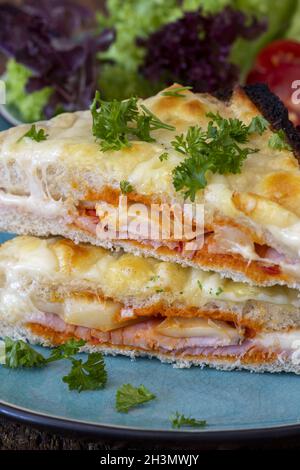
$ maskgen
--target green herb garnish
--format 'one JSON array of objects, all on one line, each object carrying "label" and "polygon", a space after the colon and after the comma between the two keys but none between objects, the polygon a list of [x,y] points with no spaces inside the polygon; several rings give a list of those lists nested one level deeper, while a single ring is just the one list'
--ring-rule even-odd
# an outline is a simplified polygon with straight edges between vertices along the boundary
[{"label": "green herb garnish", "polygon": [[162,163],[162,161],[168,160],[169,154],[166,152],[162,153],[159,157],[159,159]]},{"label": "green herb garnish", "polygon": [[283,130],[279,130],[279,131],[273,134],[270,138],[268,144],[271,149],[280,150],[278,151],[287,150],[291,150],[291,147],[286,140],[286,138],[285,134]]},{"label": "green herb garnish", "polygon": [[238,119],[224,119],[218,114],[208,113],[207,116],[211,118],[206,131],[197,126],[190,127],[186,135],[179,135],[171,143],[174,149],[186,157],[173,171],[173,183],[176,191],[183,191],[184,198],[189,198],[194,202],[197,190],[205,188],[207,184],[206,175],[208,171],[215,173],[225,174],[230,173],[236,174],[241,172],[241,168],[244,161],[250,154],[257,152],[257,150],[239,144],[245,144],[249,141],[249,137],[253,130],[261,132],[263,125],[261,119],[257,120],[256,117],[248,126]]},{"label": "green herb garnish", "polygon": [[27,137],[37,142],[39,142],[47,140],[48,136],[45,132],[44,129],[41,129],[37,130],[35,124],[33,124],[29,130],[23,135],[21,139],[25,137]]},{"label": "green herb garnish", "polygon": [[140,117],[143,117],[147,116],[151,118],[150,125],[151,123],[151,130],[164,129],[171,131],[175,131],[175,127],[166,123],[165,123],[158,118],[155,114],[148,109],[145,105],[141,104],[140,106],[143,111],[144,111],[145,115]]},{"label": "green herb garnish", "polygon": [[92,353],[88,355],[87,361],[77,360],[74,356],[86,342],[82,340],[71,339],[64,344],[52,350],[51,356],[47,359],[42,355],[35,351],[32,347],[22,340],[15,341],[7,337],[4,339],[5,347],[5,365],[10,368],[25,367],[39,367],[47,365],[48,363],[64,359],[70,360],[72,364],[72,368],[68,375],[63,377],[63,381],[68,384],[70,390],[77,390],[80,392],[84,390],[94,390],[103,388],[106,383],[107,377],[103,355],[100,353]]},{"label": "green herb garnish", "polygon": [[26,368],[37,367],[41,367],[46,365],[46,359],[40,354],[33,349],[30,345],[25,342],[21,340],[14,341],[8,337],[4,337],[5,347],[5,365],[10,368],[20,368],[24,367]]},{"label": "green herb garnish", "polygon": [[91,110],[93,121],[92,131],[94,136],[101,141],[101,148],[103,151],[112,150],[118,150],[129,145],[128,135],[131,131],[128,124],[136,119],[138,114],[137,103],[137,99],[133,97],[125,101],[119,101],[115,100],[108,102],[101,100],[99,91],[97,91],[93,102],[91,106]]},{"label": "green herb garnish", "polygon": [[53,362],[59,360],[65,359],[69,359],[73,356],[78,353],[81,347],[85,345],[86,342],[82,339],[78,340],[74,339],[70,339],[70,340],[52,350],[50,357],[47,360],[47,362]]},{"label": "green herb garnish", "polygon": [[168,91],[162,92],[162,96],[179,97],[185,97],[185,94],[182,94],[181,92],[189,90],[193,89],[192,88],[191,86],[187,86],[183,87],[178,87]]},{"label": "green herb garnish", "polygon": [[194,418],[188,417],[186,417],[178,412],[177,412],[169,418],[172,424],[172,428],[177,429],[181,428],[182,427],[191,427],[196,428],[205,427],[208,423],[204,420],[199,420]]},{"label": "green herb garnish", "polygon": [[124,180],[120,182],[120,187],[122,195],[123,194],[127,194],[133,191],[133,187],[128,181]]},{"label": "green herb garnish", "polygon": [[201,284],[200,280],[197,280],[197,284],[201,291],[203,289],[202,282]]},{"label": "green herb garnish", "polygon": [[261,136],[264,132],[269,126],[269,122],[262,116],[257,116],[253,118],[249,126],[248,127],[248,131],[250,134],[253,133],[257,133]]},{"label": "green herb garnish", "polygon": [[160,276],[158,275],[153,275],[155,276],[151,276],[150,279],[151,282],[157,282],[159,280]]},{"label": "green herb garnish", "polygon": [[150,134],[150,132],[158,129],[175,130],[174,127],[164,123],[142,104],[138,109],[138,100],[134,97],[124,101],[113,100],[113,101],[105,101],[100,98],[100,93],[97,91],[93,102],[91,106],[91,110],[93,121],[92,132],[96,139],[100,141],[101,151],[116,150],[120,150],[121,148],[130,146],[130,138],[134,137],[147,142],[154,142],[155,140]]},{"label": "green herb garnish", "polygon": [[116,397],[116,403],[115,405],[118,412],[122,412],[127,413],[131,407],[135,407],[139,405],[147,402],[156,398],[156,396],[147,389],[144,385],[140,385],[139,387],[135,387],[130,384],[124,384],[117,390]]},{"label": "green herb garnish", "polygon": [[102,353],[96,352],[91,354],[90,353],[86,362],[72,358],[72,366],[71,370],[68,375],[63,377],[63,381],[68,384],[70,390],[76,390],[79,392],[86,390],[93,390],[102,389],[105,385],[107,381],[107,374],[103,357]]},{"label": "green herb garnish", "polygon": [[220,287],[219,286],[215,293],[216,296],[218,296],[224,292],[224,290]]}]

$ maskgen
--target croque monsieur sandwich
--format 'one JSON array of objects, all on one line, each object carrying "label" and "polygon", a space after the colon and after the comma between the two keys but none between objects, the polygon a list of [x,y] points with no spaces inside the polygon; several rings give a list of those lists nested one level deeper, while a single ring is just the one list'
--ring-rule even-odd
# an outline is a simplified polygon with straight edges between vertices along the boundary
[{"label": "croque monsieur sandwich", "polygon": [[[237,88],[227,102],[205,94],[194,94],[186,88],[175,85],[143,101],[133,99],[123,102],[104,102],[97,95],[90,111],[62,114],[48,121],[38,123],[34,126],[22,125],[0,133],[0,230],[39,236],[59,235],[80,242],[111,248],[120,248],[138,255],[149,256],[198,268],[217,271],[223,276],[260,285],[286,284],[291,287],[300,286],[300,172],[296,155],[300,150],[300,137],[289,121],[283,105],[265,87]],[[98,235],[109,210],[118,205],[120,194],[126,195],[130,208],[134,203],[182,206],[186,202],[204,205],[204,244],[197,249],[186,250],[189,239],[178,240],[171,232],[169,238],[156,240],[134,232],[106,239]]]},{"label": "croque monsieur sandwich", "polygon": [[127,355],[132,357],[141,355],[156,357],[165,362],[172,362],[181,367],[208,365],[222,369],[244,368],[254,371],[287,371],[300,373],[300,300],[298,291],[284,286],[256,287],[224,279],[218,274],[151,258],[141,258],[123,251],[113,252],[89,245],[78,244],[59,238],[40,239],[22,235],[3,244],[0,249],[0,335],[50,346],[61,344],[74,337],[86,340],[85,350]]}]

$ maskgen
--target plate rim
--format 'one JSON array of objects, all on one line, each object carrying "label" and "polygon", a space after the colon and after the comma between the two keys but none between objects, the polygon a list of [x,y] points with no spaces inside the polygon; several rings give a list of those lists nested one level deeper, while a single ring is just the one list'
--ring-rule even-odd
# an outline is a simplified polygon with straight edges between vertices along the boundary
[{"label": "plate rim", "polygon": [[294,436],[300,433],[300,424],[295,424],[260,427],[248,429],[243,428],[231,430],[205,430],[201,431],[189,430],[179,430],[145,429],[118,425],[100,424],[62,417],[52,415],[17,406],[13,404],[0,400],[0,414],[9,420],[21,423],[27,425],[33,425],[40,429],[66,434],[96,438],[117,439],[131,441],[136,440],[149,441],[158,440],[162,442],[171,442],[178,441],[187,443],[212,443],[233,441],[239,442],[285,438]]}]

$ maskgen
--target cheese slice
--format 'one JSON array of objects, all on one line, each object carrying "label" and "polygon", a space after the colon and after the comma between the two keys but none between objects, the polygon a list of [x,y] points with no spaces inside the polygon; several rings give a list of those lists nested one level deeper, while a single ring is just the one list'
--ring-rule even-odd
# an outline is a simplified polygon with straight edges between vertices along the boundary
[{"label": "cheese slice", "polygon": [[128,253],[118,252],[113,252],[89,245],[77,245],[70,241],[56,238],[44,240],[33,237],[18,237],[7,242],[0,247],[0,277],[2,286],[14,284],[25,277],[63,285],[69,285],[74,282],[87,283],[93,285],[102,290],[107,298],[112,298],[119,302],[128,304],[132,298],[139,302],[144,302],[154,295],[157,300],[161,298],[190,307],[201,307],[206,303],[212,301],[218,301],[243,303],[249,300],[255,300],[281,305],[300,307],[299,292],[295,289],[288,288],[284,286],[258,287],[225,279],[216,273],[203,271],[199,269],[183,267],[174,263],[139,257]]},{"label": "cheese slice", "polygon": [[232,327],[227,323],[220,321],[213,320],[205,318],[187,318],[174,317],[166,319],[155,328],[160,334],[171,337],[179,338],[202,337],[212,337],[220,339],[229,339],[235,342],[239,342],[240,336],[236,328]]},{"label": "cheese slice", "polygon": [[105,332],[135,323],[137,319],[131,318],[129,321],[128,318],[124,320],[122,313],[123,308],[120,303],[99,298],[92,298],[88,296],[70,295],[58,302],[46,302],[40,299],[35,299],[33,303],[41,312],[56,314],[68,324],[90,328]]}]

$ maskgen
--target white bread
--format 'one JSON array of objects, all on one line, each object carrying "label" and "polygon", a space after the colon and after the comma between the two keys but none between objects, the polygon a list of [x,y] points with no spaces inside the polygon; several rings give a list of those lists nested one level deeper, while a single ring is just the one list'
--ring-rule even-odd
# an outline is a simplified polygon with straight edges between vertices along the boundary
[{"label": "white bread", "polygon": [[[182,162],[182,156],[172,148],[171,143],[175,135],[186,132],[192,125],[200,125],[205,128],[209,120],[207,112],[219,113],[226,118],[238,118],[247,124],[260,113],[241,89],[237,89],[229,103],[221,102],[208,95],[196,95],[186,91],[184,98],[166,97],[161,93],[145,101],[145,105],[163,121],[176,127],[176,131],[159,130],[152,133],[157,142],[133,141],[131,147],[115,152],[101,152],[99,142],[95,142],[91,129],[91,116],[88,111],[61,115],[49,121],[38,123],[48,136],[47,140],[37,143],[28,138],[22,139],[29,126],[25,125],[0,133],[0,186],[1,228],[19,233],[42,235],[50,234],[68,236],[77,242],[84,241],[109,247],[120,247],[147,256],[153,256],[207,269],[214,269],[226,276],[251,282],[259,285],[284,284],[291,286],[299,285],[300,275],[300,239],[292,242],[297,231],[300,218],[300,173],[297,160],[291,151],[269,149],[268,142],[273,133],[269,128],[262,136],[255,134],[250,137],[249,145],[259,149],[257,153],[249,155],[239,175],[209,175],[206,190],[197,192],[196,203],[204,203],[209,224],[215,232],[225,220],[229,230],[233,225],[251,236],[245,246],[239,246],[237,254],[220,251],[220,255],[204,252],[190,260],[173,251],[156,249],[146,244],[135,245],[127,241],[112,240],[106,243],[72,225],[76,220],[79,201],[94,202],[105,200],[110,193],[119,194],[120,183],[127,180],[134,188],[133,194],[129,195],[134,201],[176,203],[183,204],[183,195],[175,191],[172,181],[172,169]],[[253,242],[272,247],[286,256],[284,260],[274,261],[262,258],[255,252]],[[169,160],[160,161],[159,156],[167,149]],[[279,273],[273,270],[274,264],[280,267]]]},{"label": "white bread", "polygon": [[26,296],[30,297],[29,310],[32,304],[32,299],[40,299],[50,303],[53,298],[62,299],[75,295],[108,299],[134,311],[137,316],[151,316],[155,315],[168,316],[200,317],[204,316],[232,322],[241,327],[247,327],[252,330],[279,331],[300,326],[300,301],[298,291],[285,286],[263,287],[254,287],[224,279],[216,273],[202,271],[192,268],[185,268],[175,264],[150,258],[140,258],[121,251],[116,253],[89,245],[75,244],[70,241],[59,238],[41,239],[33,237],[26,236],[14,238],[0,246],[0,290],[2,317],[10,306],[5,304],[7,293],[12,290],[16,296],[21,291],[21,302]]}]

